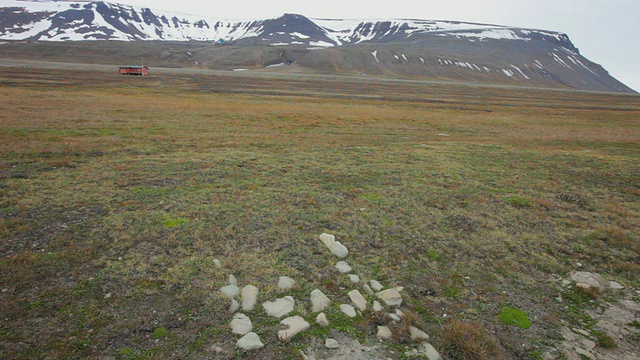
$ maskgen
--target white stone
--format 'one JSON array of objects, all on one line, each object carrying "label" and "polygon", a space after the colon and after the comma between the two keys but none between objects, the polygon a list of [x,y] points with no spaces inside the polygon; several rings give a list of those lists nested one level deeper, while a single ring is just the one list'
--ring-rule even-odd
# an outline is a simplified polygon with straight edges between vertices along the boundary
[{"label": "white stone", "polygon": [[394,288],[395,289],[389,289],[376,293],[377,297],[384,301],[388,306],[397,306],[401,305],[402,301],[402,297],[398,291],[398,290]]},{"label": "white stone", "polygon": [[228,277],[228,281],[229,285],[233,285],[237,286],[238,284],[237,278],[233,275],[230,274]]},{"label": "white stone", "polygon": [[320,313],[316,318],[316,323],[322,327],[327,327],[329,324],[329,322],[327,318],[325,313]]},{"label": "white stone", "polygon": [[378,326],[377,330],[377,338],[381,340],[387,340],[391,338],[392,336],[391,330],[386,326]]},{"label": "white stone", "polygon": [[348,294],[351,300],[354,304],[359,310],[363,311],[366,309],[367,301],[358,290],[353,290],[348,293]]},{"label": "white stone", "polygon": [[222,292],[232,299],[236,297],[240,294],[240,289],[235,285],[228,285],[223,287],[219,290]]},{"label": "white stone", "polygon": [[357,314],[354,307],[350,305],[346,304],[341,304],[340,306],[340,310],[346,315],[352,318],[356,316],[357,316]]},{"label": "white stone", "polygon": [[310,299],[312,304],[312,312],[319,312],[324,310],[330,303],[330,299],[323,293],[320,290],[316,289],[312,291],[310,295]]},{"label": "white stone", "polygon": [[395,314],[391,313],[390,313],[388,314],[387,314],[391,319],[397,322],[400,322],[401,320],[401,318]]},{"label": "white stone", "polygon": [[431,344],[427,343],[423,343],[421,347],[422,347],[421,351],[420,352],[427,357],[428,360],[441,360],[442,358],[438,352]]},{"label": "white stone", "polygon": [[375,291],[381,291],[383,288],[382,284],[375,280],[370,280],[371,288]]},{"label": "white stone", "polygon": [[243,288],[241,292],[242,300],[242,307],[243,311],[252,311],[256,305],[259,292],[258,288],[252,285],[248,285]]},{"label": "white stone", "polygon": [[349,276],[350,281],[356,283],[360,282],[360,277],[358,275],[352,274],[347,275]]},{"label": "white stone", "polygon": [[609,287],[609,281],[607,281],[598,274],[589,272],[579,271],[580,272],[575,272],[570,275],[571,280],[575,282],[580,284],[580,283],[588,285],[592,287],[595,287],[601,290],[605,289],[605,288]]},{"label": "white stone", "polygon": [[336,241],[330,245],[329,249],[332,254],[340,258],[344,258],[348,255],[348,251],[347,248],[338,241]]},{"label": "white stone", "polygon": [[336,349],[340,347],[339,343],[334,339],[326,339],[325,343],[325,347],[329,349]]},{"label": "white stone", "polygon": [[231,301],[229,309],[229,313],[233,314],[234,313],[239,310],[240,306],[240,304],[235,299],[231,299]]},{"label": "white stone", "polygon": [[221,268],[222,266],[221,261],[218,259],[213,259],[214,266],[217,268]]},{"label": "white stone", "polygon": [[285,276],[280,276],[279,279],[278,284],[278,288],[283,290],[290,289],[296,284],[295,280],[289,277]]},{"label": "white stone", "polygon": [[374,300],[373,307],[374,311],[378,312],[383,310],[383,309],[381,305],[379,301],[378,303],[377,299],[375,302]]},{"label": "white stone", "polygon": [[282,325],[288,326],[288,329],[279,331],[278,334],[278,338],[282,341],[287,341],[297,334],[309,328],[310,324],[303,319],[302,317],[298,316],[294,316],[285,319],[281,321]]},{"label": "white stone", "polygon": [[596,358],[593,354],[588,351],[581,348],[577,348],[576,347],[575,352],[582,357],[585,357],[592,360],[596,360]]},{"label": "white stone", "polygon": [[404,313],[399,309],[396,309],[395,314],[400,317],[402,317],[400,318],[404,317]]},{"label": "white stone", "polygon": [[620,290],[624,289],[624,286],[623,286],[617,282],[613,281],[610,281],[609,286],[611,289],[616,290]]},{"label": "white stone", "polygon": [[232,333],[242,335],[244,335],[252,331],[252,323],[250,319],[244,314],[238,313],[234,317],[230,324],[232,329]]},{"label": "white stone", "polygon": [[412,340],[415,341],[421,341],[425,340],[425,341],[429,339],[429,335],[417,328],[411,325],[410,330],[410,335]]},{"label": "white stone", "polygon": [[336,242],[335,240],[335,236],[330,234],[324,233],[319,236],[320,241],[328,248],[329,248],[331,244]]},{"label": "white stone", "polygon": [[271,302],[266,302],[262,304],[267,313],[267,315],[277,317],[279,318],[293,311],[295,305],[295,301],[293,297],[289,296],[284,297]]},{"label": "white stone", "polygon": [[253,332],[249,332],[236,342],[236,346],[246,351],[257,350],[265,346],[260,340],[259,336]]},{"label": "white stone", "polygon": [[347,262],[343,261],[338,261],[335,266],[336,270],[337,268],[339,272],[344,274],[352,271],[352,269]]},{"label": "white stone", "polygon": [[364,290],[367,295],[371,296],[375,295],[374,294],[373,290],[368,286],[370,285],[364,284],[363,287]]}]

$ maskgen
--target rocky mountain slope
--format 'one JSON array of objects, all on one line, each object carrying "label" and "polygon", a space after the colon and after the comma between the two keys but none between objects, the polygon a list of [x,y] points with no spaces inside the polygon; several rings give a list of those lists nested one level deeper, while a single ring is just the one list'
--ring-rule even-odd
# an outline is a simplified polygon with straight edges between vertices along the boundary
[{"label": "rocky mountain slope", "polygon": [[235,21],[186,15],[106,2],[34,1],[0,0],[0,40],[12,43],[19,42],[116,40],[122,42],[141,41],[194,41],[205,42],[191,51],[174,50],[185,48],[177,45],[158,55],[164,65],[189,66],[236,70],[289,65],[287,70],[368,75],[382,75],[502,84],[616,92],[634,92],[611,76],[606,70],[582,56],[566,34],[541,30],[448,21],[414,20],[350,20],[310,19],[300,15],[286,14],[279,18]]}]

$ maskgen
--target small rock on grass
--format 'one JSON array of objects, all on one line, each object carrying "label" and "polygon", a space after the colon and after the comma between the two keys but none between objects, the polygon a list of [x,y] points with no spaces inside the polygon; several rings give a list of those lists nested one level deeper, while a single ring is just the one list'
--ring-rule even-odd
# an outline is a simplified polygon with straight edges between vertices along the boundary
[{"label": "small rock on grass", "polygon": [[377,299],[375,302],[374,300],[373,307],[374,311],[378,312],[383,310],[383,309],[381,305],[379,301],[378,303]]},{"label": "small rock on grass", "polygon": [[230,324],[232,329],[232,333],[242,335],[244,335],[252,331],[252,323],[250,319],[245,315],[240,313],[235,315]]},{"label": "small rock on grass", "polygon": [[279,279],[278,284],[278,288],[282,290],[291,289],[296,284],[295,280],[289,277],[285,276],[281,276]]},{"label": "small rock on grass", "polygon": [[316,323],[323,327],[327,327],[329,324],[329,322],[327,318],[325,313],[320,313],[316,318]]},{"label": "small rock on grass", "polygon": [[290,296],[286,296],[286,297],[270,302],[263,303],[263,306],[267,313],[267,315],[277,317],[281,317],[293,311],[295,304],[294,298]]},{"label": "small rock on grass", "polygon": [[355,309],[353,306],[346,304],[341,304],[340,306],[340,310],[346,315],[349,317],[353,318],[353,317],[357,316],[357,314]]},{"label": "small rock on grass", "polygon": [[229,285],[233,285],[237,286],[238,284],[237,278],[233,275],[230,274],[228,277],[228,281]]},{"label": "small rock on grass", "polygon": [[348,293],[348,294],[351,300],[354,304],[359,310],[364,311],[366,308],[367,301],[366,300],[358,290],[353,290]]},{"label": "small rock on grass", "polygon": [[397,306],[401,305],[402,301],[402,297],[399,292],[396,288],[392,289],[388,289],[377,293],[377,297],[384,301],[388,306]]},{"label": "small rock on grass", "polygon": [[219,290],[232,299],[236,297],[240,294],[240,289],[235,285],[228,285],[223,287]]},{"label": "small rock on grass", "polygon": [[257,334],[253,332],[249,332],[237,341],[236,346],[246,351],[256,350],[264,347],[264,345]]},{"label": "small rock on grass", "polygon": [[242,307],[243,311],[252,311],[257,303],[257,299],[259,292],[258,288],[252,285],[248,285],[243,288],[241,292],[242,300]]},{"label": "small rock on grass", "polygon": [[335,266],[335,267],[339,272],[344,274],[352,271],[352,269],[348,263],[344,261],[338,261]]},{"label": "small rock on grass", "polygon": [[325,343],[325,347],[329,349],[336,349],[340,347],[339,342],[334,339],[326,339]]},{"label": "small rock on grass", "polygon": [[370,285],[364,284],[363,287],[364,290],[367,295],[371,296],[375,295],[374,294],[373,290],[368,286]]},{"label": "small rock on grass", "polygon": [[322,234],[321,234],[319,238],[324,245],[328,248],[329,248],[331,244],[335,242],[335,236],[330,234],[324,233]]},{"label": "small rock on grass", "polygon": [[387,340],[391,338],[392,336],[392,334],[390,328],[386,326],[378,326],[377,337],[378,339],[383,340]]},{"label": "small rock on grass", "polygon": [[375,280],[370,280],[371,288],[375,291],[381,291],[383,288],[382,284]]},{"label": "small rock on grass", "polygon": [[320,290],[316,289],[311,292],[310,298],[312,305],[312,312],[316,312],[323,311],[330,303],[330,299],[323,293]]},{"label": "small rock on grass", "polygon": [[348,251],[347,248],[338,241],[336,241],[330,245],[329,249],[332,254],[340,258],[344,258],[348,255]]},{"label": "small rock on grass", "polygon": [[221,261],[218,259],[213,259],[214,266],[217,268],[221,268],[222,266]]},{"label": "small rock on grass", "polygon": [[240,304],[235,299],[231,299],[231,301],[229,309],[229,313],[233,314],[234,313],[239,310],[240,306]]},{"label": "small rock on grass", "polygon": [[309,328],[310,324],[303,319],[302,317],[298,316],[292,316],[281,321],[281,324],[289,327],[288,329],[279,331],[278,334],[278,338],[282,341],[287,341],[297,334]]},{"label": "small rock on grass", "polygon": [[355,283],[359,283],[360,281],[360,277],[358,275],[352,274],[350,274],[348,275],[351,282]]},{"label": "small rock on grass", "polygon": [[410,335],[412,340],[415,341],[421,341],[425,340],[425,341],[429,339],[429,335],[417,328],[411,325],[410,330]]}]

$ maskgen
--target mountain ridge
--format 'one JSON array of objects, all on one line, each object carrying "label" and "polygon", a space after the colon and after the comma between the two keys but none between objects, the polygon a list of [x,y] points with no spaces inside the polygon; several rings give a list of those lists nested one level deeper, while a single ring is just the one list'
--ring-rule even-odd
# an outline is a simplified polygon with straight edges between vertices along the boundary
[{"label": "mountain ridge", "polygon": [[160,11],[142,7],[106,2],[0,0],[0,42],[52,42],[108,40],[125,42],[138,41],[194,41],[207,43],[213,49],[202,49],[179,64],[183,66],[232,69],[257,68],[282,64],[293,65],[299,71],[418,77],[498,83],[517,83],[525,86],[562,87],[586,90],[634,93],[632,89],[610,76],[606,70],[582,56],[566,34],[554,31],[455,21],[408,19],[311,19],[301,15],[288,13],[272,19],[230,20]]}]

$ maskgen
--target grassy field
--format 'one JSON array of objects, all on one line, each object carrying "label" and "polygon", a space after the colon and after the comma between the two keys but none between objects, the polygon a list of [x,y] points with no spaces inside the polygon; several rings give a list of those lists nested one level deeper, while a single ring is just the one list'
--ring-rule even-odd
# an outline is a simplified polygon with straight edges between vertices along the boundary
[{"label": "grassy field", "polygon": [[[317,239],[322,232],[332,233],[351,251],[347,260],[361,278],[404,287],[402,308],[411,322],[430,334],[432,343],[447,359],[471,358],[469,330],[480,330],[477,340],[495,358],[537,359],[558,346],[562,325],[598,330],[586,311],[615,300],[615,293],[592,294],[560,287],[570,271],[587,270],[623,284],[632,295],[640,286],[640,97],[634,96],[354,78],[230,74],[166,71],[146,78],[120,77],[112,72],[59,69],[2,68],[0,80],[0,358],[250,358],[296,359],[316,341],[323,343],[330,330],[313,327],[285,344],[277,340],[278,321],[257,308],[250,316],[266,347],[255,354],[235,351],[236,336],[229,330],[228,300],[217,291],[233,273],[242,285],[253,284],[260,288],[260,303],[283,295],[275,286],[280,275],[296,278],[296,313],[313,323],[308,304],[309,293],[316,287],[333,296],[328,316],[333,328],[363,343],[373,343],[380,319],[368,312],[352,321],[342,318],[336,306],[348,302],[349,280],[332,268],[336,261]],[[505,324],[499,315],[506,306],[526,312],[532,324],[528,330]],[[398,359],[414,344],[398,336],[387,344]],[[220,259],[224,267],[218,270],[212,259]]]}]

